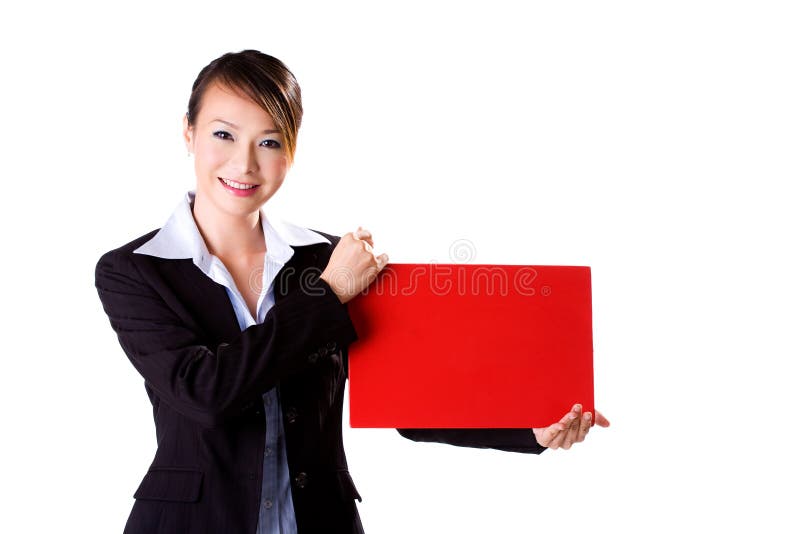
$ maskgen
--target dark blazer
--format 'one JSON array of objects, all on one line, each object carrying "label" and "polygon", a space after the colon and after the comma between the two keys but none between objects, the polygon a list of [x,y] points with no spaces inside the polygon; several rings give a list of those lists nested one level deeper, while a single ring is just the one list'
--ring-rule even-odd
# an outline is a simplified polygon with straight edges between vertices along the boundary
[{"label": "dark blazer", "polygon": [[[319,231],[333,243],[294,246],[294,254],[274,280],[275,303],[262,322],[242,331],[224,287],[210,279],[188,259],[165,259],[132,252],[159,231],[155,230],[102,255],[96,265],[95,284],[103,307],[126,355],[145,380],[145,388],[152,404],[158,446],[151,465],[134,495],[135,501],[125,528],[125,534],[182,533],[255,533],[258,518],[265,431],[261,394],[276,385],[284,417],[287,453],[298,533],[363,533],[354,499],[362,500],[349,474],[342,442],[342,409],[347,366],[347,346],[358,338],[346,308],[320,276],[339,238]],[[399,433],[410,439],[533,453],[542,451],[529,429],[485,430],[403,430]]]}]

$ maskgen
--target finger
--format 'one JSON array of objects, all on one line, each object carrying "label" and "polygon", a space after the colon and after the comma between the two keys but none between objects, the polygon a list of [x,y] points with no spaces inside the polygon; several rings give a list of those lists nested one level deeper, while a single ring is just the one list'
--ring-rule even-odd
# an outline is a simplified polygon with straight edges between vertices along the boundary
[{"label": "finger", "polygon": [[388,254],[384,253],[376,257],[378,271],[381,271],[388,263],[389,258],[388,258]]},{"label": "finger", "polygon": [[541,429],[536,429],[543,431],[537,436],[537,440],[543,447],[549,447],[554,437],[558,434],[559,430],[552,427]]},{"label": "finger", "polygon": [[556,423],[547,428],[546,431],[548,446],[552,446],[555,439],[562,435],[562,434],[565,429],[564,425],[560,423]]},{"label": "finger", "polygon": [[610,426],[610,423],[607,418],[600,413],[599,411],[595,410],[595,423],[602,427],[606,427]]},{"label": "finger", "polygon": [[580,417],[581,409],[581,404],[576,404],[570,414],[571,418],[570,425],[565,435],[563,446],[565,449],[569,449],[573,443],[577,442],[581,421]]},{"label": "finger", "polygon": [[[363,241],[371,246],[374,246],[373,238],[371,234],[365,236],[360,238]],[[362,236],[365,234],[361,234]]]},{"label": "finger", "polygon": [[576,442],[582,442],[585,438],[588,433],[591,426],[592,417],[591,412],[585,412],[582,417],[580,422],[580,426]]},{"label": "finger", "polygon": [[[356,241],[362,241],[365,245],[369,245],[369,247],[374,247],[374,243],[372,235],[369,231],[363,229],[352,232],[353,236]],[[369,252],[370,250],[368,247],[367,249]]]},{"label": "finger", "polygon": [[575,443],[578,437],[578,433],[580,428],[580,421],[581,405],[576,403],[569,415],[570,419],[569,425],[565,432],[564,440],[562,446],[563,448],[568,449]]},{"label": "finger", "polygon": [[552,438],[548,444],[548,447],[552,449],[558,449],[563,445],[566,432],[566,430],[560,430],[554,434]]},{"label": "finger", "polygon": [[[563,441],[564,433],[568,428],[573,419],[573,412],[571,411],[566,414],[557,422],[544,429],[544,432],[541,433],[542,439],[537,441],[543,446],[555,449],[560,447]],[[537,431],[542,429],[533,429]]]},{"label": "finger", "polygon": [[563,449],[569,449],[574,442],[577,437],[576,422],[578,418],[573,418],[570,422],[566,429],[562,431],[563,439],[561,445]]},{"label": "finger", "polygon": [[568,412],[563,416],[559,422],[560,424],[564,425],[564,429],[568,428],[572,421],[574,420],[576,413],[573,409]]},{"label": "finger", "polygon": [[577,419],[580,412],[575,411],[575,406],[579,406],[576,404],[572,409],[565,414],[558,423],[558,424],[562,425],[564,433],[565,432],[569,431],[572,426],[575,422],[575,419]]},{"label": "finger", "polygon": [[548,427],[538,428],[532,429],[538,443],[543,446],[547,447],[554,437],[565,427],[560,423],[556,423]]},{"label": "finger", "polygon": [[372,239],[372,235],[370,231],[359,226],[357,230],[353,232],[355,237],[358,239],[367,239],[371,240]]}]

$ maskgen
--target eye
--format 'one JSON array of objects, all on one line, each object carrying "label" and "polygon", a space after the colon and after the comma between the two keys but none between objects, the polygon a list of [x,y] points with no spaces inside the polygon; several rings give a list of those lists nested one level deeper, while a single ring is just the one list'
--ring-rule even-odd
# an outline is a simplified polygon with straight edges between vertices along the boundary
[{"label": "eye", "polygon": [[226,131],[222,130],[218,131],[214,131],[212,135],[221,139],[226,139],[231,138],[230,134]]},{"label": "eye", "polygon": [[264,146],[270,148],[274,148],[278,149],[282,147],[281,146],[279,142],[275,140],[269,139],[262,141],[261,147],[262,146]]}]

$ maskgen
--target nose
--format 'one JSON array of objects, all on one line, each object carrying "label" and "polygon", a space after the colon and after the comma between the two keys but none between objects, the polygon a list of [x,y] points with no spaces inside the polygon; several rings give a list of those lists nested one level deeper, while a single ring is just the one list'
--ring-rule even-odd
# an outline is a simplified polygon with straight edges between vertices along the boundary
[{"label": "nose", "polygon": [[250,174],[258,170],[258,164],[254,148],[248,144],[241,143],[237,149],[230,161],[232,170],[240,175],[245,175]]}]

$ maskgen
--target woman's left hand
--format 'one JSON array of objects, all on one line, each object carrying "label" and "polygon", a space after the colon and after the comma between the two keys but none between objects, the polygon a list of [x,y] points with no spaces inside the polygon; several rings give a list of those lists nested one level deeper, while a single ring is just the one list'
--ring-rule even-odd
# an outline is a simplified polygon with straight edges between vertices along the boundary
[{"label": "woman's left hand", "polygon": [[[565,415],[561,420],[547,427],[531,429],[539,445],[553,449],[569,449],[574,443],[583,442],[592,424],[592,412],[582,412],[581,404],[575,404],[572,410]],[[596,424],[602,427],[607,427],[611,424],[600,412],[595,410]]]}]

